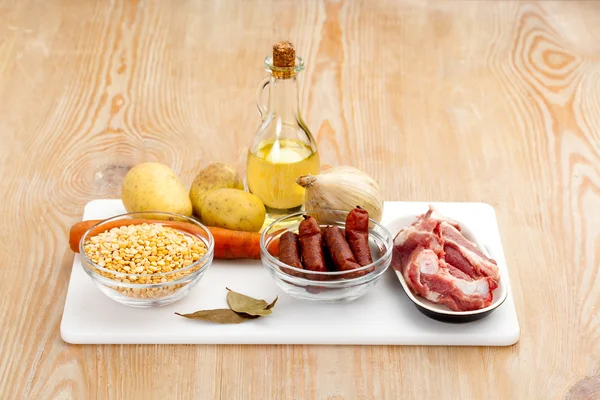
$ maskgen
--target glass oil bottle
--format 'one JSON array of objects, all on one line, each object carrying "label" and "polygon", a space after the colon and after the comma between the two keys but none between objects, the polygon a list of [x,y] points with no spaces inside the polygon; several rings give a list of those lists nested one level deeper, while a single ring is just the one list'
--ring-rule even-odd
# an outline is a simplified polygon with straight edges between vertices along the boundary
[{"label": "glass oil bottle", "polygon": [[[301,116],[299,108],[299,99],[298,74],[304,70],[303,58],[296,56],[293,44],[283,40],[273,46],[273,55],[265,58],[264,65],[269,74],[260,84],[257,95],[257,104],[262,120],[249,149],[246,170],[246,180],[249,191],[259,197],[265,205],[269,220],[301,210],[304,200],[304,189],[295,182],[297,177],[308,174],[317,175],[320,169],[320,162],[316,142]],[[262,102],[263,93],[268,90],[268,99],[265,106]]]}]

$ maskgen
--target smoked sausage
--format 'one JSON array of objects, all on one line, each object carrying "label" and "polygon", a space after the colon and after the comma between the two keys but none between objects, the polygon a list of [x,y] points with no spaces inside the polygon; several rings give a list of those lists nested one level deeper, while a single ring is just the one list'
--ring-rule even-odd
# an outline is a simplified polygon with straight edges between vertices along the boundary
[{"label": "smoked sausage", "polygon": [[[328,226],[324,232],[324,239],[334,265],[338,271],[349,271],[360,268],[360,266],[356,261],[352,252],[347,242],[341,229],[336,226]],[[358,271],[354,274],[349,274],[348,277],[352,278],[363,276],[367,271]]]},{"label": "smoked sausage", "polygon": [[[325,240],[322,241],[322,242],[324,258],[325,264],[327,271],[336,271],[336,269],[331,258],[330,252],[328,251]],[[321,229],[321,233],[323,236],[324,232],[324,228]]]},{"label": "smoked sausage", "polygon": [[345,232],[345,236],[348,243],[357,263],[361,266],[365,266],[373,262],[371,252],[369,245],[369,215],[367,211],[359,207],[355,207],[348,215],[346,219]]},{"label": "smoked sausage", "polygon": [[[300,250],[302,257],[304,269],[311,271],[326,272],[326,268],[325,263],[322,244],[322,237],[319,225],[313,217],[305,215],[303,220],[299,225],[299,236]],[[313,275],[306,278],[320,280],[325,280],[326,276]]]},{"label": "smoked sausage", "polygon": [[[279,260],[283,263],[299,269],[303,269],[302,262],[301,264],[299,242],[298,234],[290,231],[287,231],[281,235],[279,241]],[[301,277],[303,274],[297,271],[285,268],[281,268],[282,272],[284,272],[294,276]]]}]

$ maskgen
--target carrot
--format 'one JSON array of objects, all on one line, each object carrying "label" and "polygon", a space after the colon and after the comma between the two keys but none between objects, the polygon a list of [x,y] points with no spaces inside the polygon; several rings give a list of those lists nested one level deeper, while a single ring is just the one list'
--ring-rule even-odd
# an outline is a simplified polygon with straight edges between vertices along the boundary
[{"label": "carrot", "polygon": [[[206,227],[214,237],[214,259],[260,259],[260,233],[230,230],[216,227]],[[107,222],[92,231],[90,236],[96,235],[100,233],[116,227],[146,223],[157,223],[190,233],[191,234],[199,235],[203,232],[199,227],[188,222],[176,221],[158,221],[146,219],[131,219],[125,220],[121,219]],[[85,232],[102,220],[89,220],[76,223],[71,227],[69,235],[69,242],[71,250],[77,253],[79,252],[79,243]],[[272,255],[278,256],[279,239],[272,241],[269,247],[269,251]]]}]

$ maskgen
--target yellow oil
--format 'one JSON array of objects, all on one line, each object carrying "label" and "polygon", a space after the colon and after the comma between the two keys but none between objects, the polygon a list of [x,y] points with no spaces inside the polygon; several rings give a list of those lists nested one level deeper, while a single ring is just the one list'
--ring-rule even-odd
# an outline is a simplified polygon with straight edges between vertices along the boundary
[{"label": "yellow oil", "polygon": [[320,169],[319,155],[308,146],[298,141],[286,139],[262,141],[254,151],[250,151],[248,155],[246,177],[249,190],[261,199],[270,215],[283,214],[299,210],[304,201],[305,190],[296,183],[296,178],[303,175],[310,174],[317,175]]}]

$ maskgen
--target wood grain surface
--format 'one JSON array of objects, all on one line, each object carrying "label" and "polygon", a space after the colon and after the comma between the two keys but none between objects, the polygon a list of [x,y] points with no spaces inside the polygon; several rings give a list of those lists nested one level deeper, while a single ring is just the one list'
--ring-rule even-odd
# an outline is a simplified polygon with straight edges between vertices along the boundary
[{"label": "wood grain surface", "polygon": [[[503,1],[169,1],[17,0],[0,2],[0,269],[0,399],[513,399],[600,399],[600,1]],[[323,163],[356,165],[377,178],[388,200],[485,201],[496,207],[522,333],[520,343],[508,348],[276,346],[74,346],[61,341],[59,328],[73,257],[67,245],[67,231],[82,215],[83,206],[92,199],[119,197],[121,177],[136,163],[153,159],[170,165],[188,185],[201,167],[218,160],[233,163],[243,173],[247,147],[260,121],[254,105],[255,89],[265,73],[262,64],[273,43],[284,38],[293,41],[308,65],[302,77],[301,108],[317,139]]]}]

